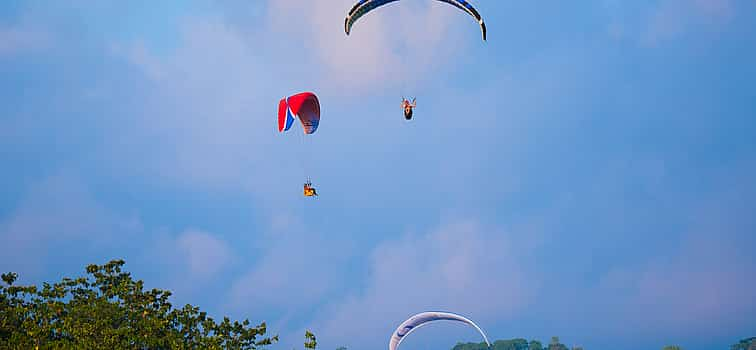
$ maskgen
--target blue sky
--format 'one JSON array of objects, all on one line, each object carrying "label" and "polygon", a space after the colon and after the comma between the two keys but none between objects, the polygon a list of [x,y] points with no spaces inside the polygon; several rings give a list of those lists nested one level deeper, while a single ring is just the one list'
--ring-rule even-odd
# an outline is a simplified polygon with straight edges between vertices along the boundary
[{"label": "blue sky", "polygon": [[[176,303],[193,303],[215,314],[268,322],[270,330],[284,339],[276,348],[300,347],[304,329],[315,330],[322,348],[384,349],[392,330],[409,315],[430,309],[453,310],[476,320],[492,339],[561,337],[564,343],[592,348],[651,349],[674,343],[689,349],[722,348],[754,333],[756,308],[756,217],[756,88],[756,2],[742,0],[606,0],[575,3],[475,1],[488,26],[488,42],[482,44],[477,26],[461,12],[441,3],[417,0],[387,7],[362,19],[347,38],[343,33],[343,18],[352,0],[186,1],[64,1],[10,1],[0,3],[0,247],[0,270],[20,272],[22,282],[34,283],[82,273],[84,265],[122,257],[131,271],[152,286],[174,290]],[[277,134],[275,109],[281,96],[306,90],[318,92],[322,106],[322,124],[304,153],[297,133]],[[449,348],[457,341],[478,341],[474,331],[446,323],[416,332],[401,345],[406,349]],[[401,95],[418,97],[415,120],[404,122],[399,105]],[[301,182],[310,174],[321,195],[315,202],[301,197]]]}]

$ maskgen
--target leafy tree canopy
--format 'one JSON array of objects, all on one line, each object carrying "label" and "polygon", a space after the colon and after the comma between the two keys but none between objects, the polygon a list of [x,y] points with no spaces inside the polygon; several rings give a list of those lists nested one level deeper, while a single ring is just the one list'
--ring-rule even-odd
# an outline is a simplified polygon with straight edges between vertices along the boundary
[{"label": "leafy tree canopy", "polygon": [[[519,338],[506,340],[498,340],[492,343],[490,350],[545,350],[539,341],[533,340],[529,342],[525,339]],[[479,343],[458,343],[452,350],[489,350],[485,342],[481,342]]]},{"label": "leafy tree canopy", "polygon": [[738,343],[731,346],[731,350],[756,350],[756,337],[752,337],[744,339],[743,339],[738,342]]},{"label": "leafy tree canopy", "polygon": [[[188,304],[181,308],[174,308],[169,299],[171,292],[158,289],[144,290],[143,281],[132,279],[131,274],[123,271],[124,260],[115,260],[103,265],[89,265],[86,269],[87,276],[74,279],[64,278],[59,282],[51,284],[45,283],[41,286],[15,286],[18,275],[14,273],[3,274],[0,286],[0,349],[48,349],[67,348],[90,349],[253,349],[278,341],[278,336],[266,337],[266,326],[264,322],[254,326],[247,320],[240,322],[224,317],[221,321],[216,321],[198,308]],[[314,348],[315,336],[308,332],[312,337],[307,339]]]}]

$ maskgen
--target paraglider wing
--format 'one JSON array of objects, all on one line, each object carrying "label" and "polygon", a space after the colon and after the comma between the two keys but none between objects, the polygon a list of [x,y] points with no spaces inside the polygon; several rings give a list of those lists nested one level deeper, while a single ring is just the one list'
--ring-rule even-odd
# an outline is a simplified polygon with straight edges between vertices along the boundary
[{"label": "paraglider wing", "polygon": [[424,312],[411,317],[402,323],[393,333],[389,343],[389,350],[396,350],[407,335],[419,328],[435,321],[446,320],[462,322],[475,328],[483,337],[487,345],[490,347],[491,345],[483,331],[472,321],[460,315],[446,312]]},{"label": "paraglider wing", "polygon": [[[352,27],[357,20],[369,12],[381,6],[394,2],[399,0],[359,0],[352,8],[345,19],[345,33],[349,35]],[[466,12],[474,18],[478,23],[481,29],[483,40],[486,41],[486,27],[482,18],[476,9],[466,0],[437,0],[454,6]]]},{"label": "paraglider wing", "polygon": [[309,92],[305,92],[282,99],[279,103],[278,116],[278,123],[279,131],[282,132],[289,130],[294,120],[298,118],[303,127],[305,134],[312,134],[317,130],[320,119],[320,106],[317,96],[313,93]]}]

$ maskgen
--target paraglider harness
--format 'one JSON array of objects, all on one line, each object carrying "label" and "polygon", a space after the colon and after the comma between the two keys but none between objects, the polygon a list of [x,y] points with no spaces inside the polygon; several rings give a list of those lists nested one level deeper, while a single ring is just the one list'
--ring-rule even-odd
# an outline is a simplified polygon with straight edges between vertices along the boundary
[{"label": "paraglider harness", "polygon": [[406,120],[411,120],[413,115],[413,111],[416,106],[416,100],[414,97],[411,104],[406,98],[402,97],[402,102],[401,107],[402,107],[404,111],[404,115]]},{"label": "paraglider harness", "polygon": [[315,188],[313,187],[309,179],[304,185],[304,196],[309,197],[318,196],[318,195]]}]

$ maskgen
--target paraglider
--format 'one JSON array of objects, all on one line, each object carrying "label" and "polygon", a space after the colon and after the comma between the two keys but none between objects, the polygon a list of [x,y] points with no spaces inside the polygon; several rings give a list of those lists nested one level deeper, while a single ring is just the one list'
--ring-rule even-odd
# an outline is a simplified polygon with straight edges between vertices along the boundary
[{"label": "paraglider", "polygon": [[[373,10],[381,6],[400,0],[359,0],[352,8],[345,19],[345,31],[347,35],[349,35],[352,27],[357,20]],[[472,16],[479,24],[482,34],[483,40],[486,41],[486,27],[482,18],[476,9],[466,0],[436,0],[454,6]]]},{"label": "paraglider", "polygon": [[[353,27],[358,20],[379,7],[399,1],[400,0],[359,0],[353,6],[346,15],[344,22],[344,29],[347,36],[349,36]],[[480,27],[482,36],[484,42],[487,38],[487,31],[485,23],[479,12],[466,0],[436,0],[453,6],[463,11],[474,18]],[[413,115],[413,110],[415,106],[414,98],[411,103],[403,98],[401,106],[406,120],[411,120]]]},{"label": "paraglider", "polygon": [[406,99],[402,97],[402,102],[401,106],[404,112],[404,116],[406,120],[411,120],[413,115],[413,111],[416,106],[416,100],[414,97],[411,103]]},{"label": "paraglider", "polygon": [[[319,125],[320,119],[320,104],[316,95],[311,92],[304,92],[280,99],[278,110],[278,130],[282,133],[289,130],[293,124],[298,119],[303,128],[303,139],[315,133]],[[318,195],[309,178],[304,185],[304,195],[307,197],[313,197]]]},{"label": "paraglider", "polygon": [[482,336],[489,348],[492,347],[483,330],[470,320],[460,315],[446,312],[423,312],[411,317],[398,326],[392,335],[389,342],[389,350],[397,350],[402,341],[411,333],[415,330],[432,322],[443,320],[447,320],[461,322],[474,327]]},{"label": "paraglider", "polygon": [[311,92],[305,92],[281,99],[279,103],[278,116],[278,122],[279,132],[284,132],[290,129],[295,119],[298,119],[302,125],[305,134],[312,134],[317,130],[320,119],[320,105],[317,96]]},{"label": "paraglider", "polygon": [[311,186],[313,185],[312,184],[309,180],[305,183],[304,184],[304,196],[308,197],[317,196],[318,196],[315,188]]}]

